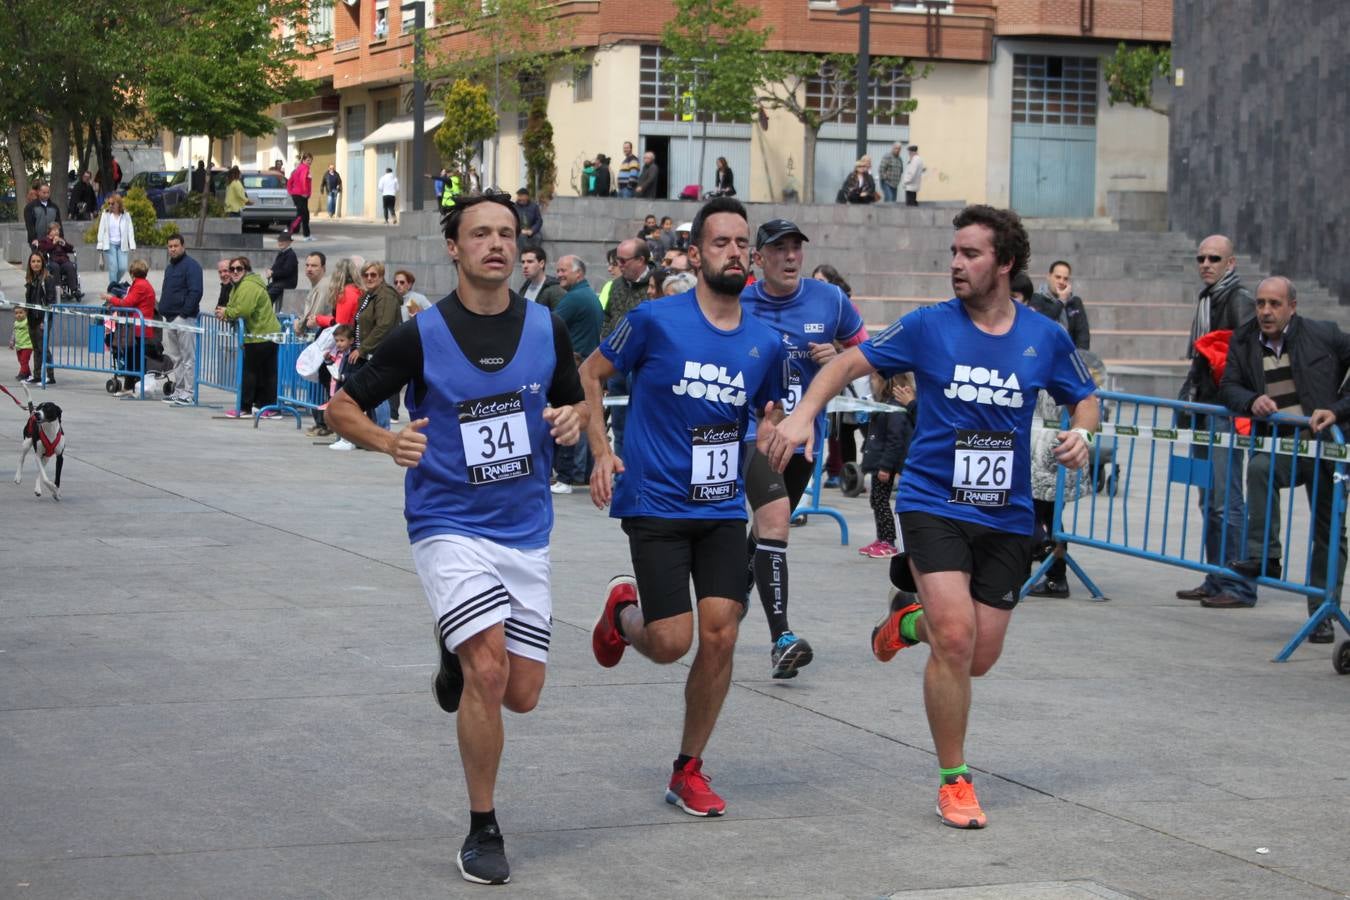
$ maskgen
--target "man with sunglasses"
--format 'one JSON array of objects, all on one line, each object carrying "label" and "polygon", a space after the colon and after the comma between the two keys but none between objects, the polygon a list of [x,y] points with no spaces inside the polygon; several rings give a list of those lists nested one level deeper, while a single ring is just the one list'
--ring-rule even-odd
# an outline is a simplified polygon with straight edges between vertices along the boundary
[{"label": "man with sunglasses", "polygon": [[[631,238],[619,243],[615,260],[620,273],[605,287],[607,291],[600,337],[602,342],[629,313],[648,298],[648,282],[654,273],[650,245],[642,238]],[[627,406],[613,406],[609,411],[615,455],[622,456],[627,412]],[[616,373],[605,386],[606,396],[628,396],[628,378],[622,373]]]},{"label": "man with sunglasses", "polygon": [[[1225,235],[1212,235],[1200,242],[1195,258],[1202,284],[1186,350],[1192,365],[1181,393],[1181,399],[1222,406],[1217,380],[1204,355],[1196,352],[1196,340],[1216,330],[1232,331],[1255,318],[1255,302],[1238,277],[1233,244]],[[1208,489],[1200,488],[1199,504],[1205,515],[1205,555],[1207,561],[1220,567],[1243,559],[1242,534],[1246,513],[1243,489],[1242,459],[1239,452],[1196,446],[1195,456],[1211,460],[1211,482]],[[1239,576],[1207,574],[1201,586],[1176,591],[1177,599],[1200,600],[1206,607],[1239,608],[1254,606],[1256,599],[1255,584]],[[1225,433],[1230,425],[1227,418],[1197,417],[1193,427]]]},{"label": "man with sunglasses", "polygon": [[[543,687],[551,633],[549,537],[554,519],[549,484],[554,444],[575,445],[586,422],[586,408],[566,326],[548,310],[508,290],[517,253],[518,213],[506,194],[460,196],[443,222],[447,250],[458,271],[458,288],[432,308],[396,328],[369,364],[353,373],[328,407],[328,421],[344,438],[388,454],[406,470],[405,509],[414,562],[435,617],[440,669],[432,683],[437,704],[456,718],[459,753],[467,785],[470,824],[456,862],[465,881],[504,885],[511,877],[495,812],[494,793],[504,740],[502,707],[521,714],[534,709]],[[406,384],[410,391],[410,425],[394,433],[377,427],[365,415]]]}]

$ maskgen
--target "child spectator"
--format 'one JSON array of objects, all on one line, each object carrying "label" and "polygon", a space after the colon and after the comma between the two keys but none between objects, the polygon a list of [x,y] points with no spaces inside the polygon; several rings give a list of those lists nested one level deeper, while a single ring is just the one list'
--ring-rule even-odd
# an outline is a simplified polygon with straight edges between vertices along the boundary
[{"label": "child spectator", "polygon": [[29,330],[26,309],[22,307],[15,307],[14,312],[13,332],[9,344],[10,349],[15,349],[19,364],[18,381],[25,383],[35,383],[30,366],[33,349],[32,341]]},{"label": "child spectator", "polygon": [[870,412],[861,468],[863,473],[872,475],[870,502],[876,525],[877,541],[859,549],[859,553],[870,558],[889,558],[897,555],[895,521],[891,508],[890,499],[893,487],[903,469],[913,431],[913,417],[915,413],[915,394],[912,376],[907,372],[887,380],[876,374],[871,375],[873,396],[879,401],[892,401],[903,408],[892,412]]},{"label": "child spectator", "polygon": [[[326,355],[326,367],[331,377],[330,386],[330,397],[341,389],[349,369],[349,358],[354,342],[354,328],[346,324],[339,324],[333,330],[334,349]],[[337,441],[329,445],[329,449],[342,451],[355,450],[355,445],[340,436]]]}]

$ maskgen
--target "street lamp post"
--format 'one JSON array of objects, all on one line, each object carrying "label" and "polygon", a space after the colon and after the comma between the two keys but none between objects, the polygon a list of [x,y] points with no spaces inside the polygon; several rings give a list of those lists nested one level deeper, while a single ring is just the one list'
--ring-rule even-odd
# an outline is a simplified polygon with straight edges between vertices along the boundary
[{"label": "street lamp post", "polygon": [[845,16],[859,14],[859,47],[856,74],[858,94],[857,105],[856,158],[860,159],[867,154],[867,129],[870,107],[871,88],[870,79],[870,7],[865,4],[837,10],[836,15]]},{"label": "street lamp post", "polygon": [[425,48],[425,5],[423,0],[414,0],[414,70],[413,93],[412,200],[413,210],[419,212],[423,209],[425,172],[425,139],[424,130],[426,93],[423,71]]}]

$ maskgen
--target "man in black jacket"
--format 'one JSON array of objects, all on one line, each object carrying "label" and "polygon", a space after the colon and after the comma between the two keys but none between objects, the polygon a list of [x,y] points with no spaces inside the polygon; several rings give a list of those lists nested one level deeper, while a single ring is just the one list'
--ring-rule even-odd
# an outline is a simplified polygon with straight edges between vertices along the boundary
[{"label": "man in black jacket", "polygon": [[292,246],[292,239],[289,231],[283,231],[277,236],[278,253],[267,273],[268,280],[266,289],[276,312],[280,313],[285,290],[297,288],[299,268],[298,260]]},{"label": "man in black jacket", "polygon": [[[1256,316],[1253,301],[1236,272],[1236,260],[1231,240],[1222,234],[1206,237],[1197,248],[1196,260],[1203,287],[1199,295],[1186,352],[1192,364],[1179,399],[1222,405],[1216,380],[1204,356],[1196,352],[1195,340],[1215,330],[1233,330]],[[1216,565],[1228,565],[1242,558],[1241,525],[1246,516],[1241,458],[1222,449],[1211,454],[1208,447],[1195,447],[1195,456],[1211,461],[1211,483],[1208,490],[1200,489],[1199,501],[1204,515],[1205,560]],[[1201,586],[1176,591],[1178,599],[1206,601],[1209,606],[1250,607],[1257,601],[1254,585],[1248,580],[1234,576],[1207,574]],[[1212,425],[1217,433],[1227,433],[1230,420],[1216,418]],[[1211,424],[1202,417],[1193,426],[1204,430]]]},{"label": "man in black jacket", "polygon": [[[1296,290],[1290,279],[1273,275],[1258,284],[1256,303],[1257,319],[1240,327],[1233,336],[1220,389],[1224,404],[1236,412],[1261,419],[1276,413],[1308,416],[1314,434],[1350,418],[1350,392],[1343,383],[1350,368],[1350,337],[1332,322],[1304,319],[1296,315]],[[1280,576],[1281,489],[1304,484],[1314,513],[1311,585],[1325,588],[1334,491],[1342,489],[1335,483],[1335,464],[1300,456],[1292,466],[1288,456],[1272,458],[1271,450],[1251,450],[1247,473],[1248,508],[1247,535],[1248,558],[1233,566],[1246,575]],[[1340,522],[1340,550],[1334,584],[1338,598],[1346,563],[1345,521]],[[1330,619],[1323,619],[1309,639],[1318,643],[1330,643],[1335,635]],[[1266,427],[1259,430],[1292,438],[1291,430]],[[1320,604],[1320,599],[1307,598],[1310,615]],[[1267,484],[1274,479],[1267,511]],[[1267,522],[1271,532],[1266,540]]]},{"label": "man in black jacket", "polygon": [[1072,290],[1071,278],[1072,270],[1068,262],[1059,259],[1050,266],[1047,280],[1031,297],[1028,303],[1030,307],[1057,322],[1066,329],[1078,350],[1090,350],[1090,329],[1087,314],[1082,300]]}]

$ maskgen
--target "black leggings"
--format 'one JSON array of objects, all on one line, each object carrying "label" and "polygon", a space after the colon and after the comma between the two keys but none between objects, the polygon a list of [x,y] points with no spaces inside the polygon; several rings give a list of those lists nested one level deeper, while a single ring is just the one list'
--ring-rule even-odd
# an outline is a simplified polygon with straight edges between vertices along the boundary
[{"label": "black leggings", "polygon": [[295,226],[298,224],[303,236],[310,237],[310,221],[309,198],[299,195],[291,195],[297,214],[297,218],[291,222],[291,231],[295,232]]},{"label": "black leggings", "polygon": [[876,526],[877,540],[896,545],[895,520],[891,509],[890,498],[896,477],[895,473],[890,473],[890,478],[883,482],[876,473],[872,473],[872,480],[869,499]]}]

